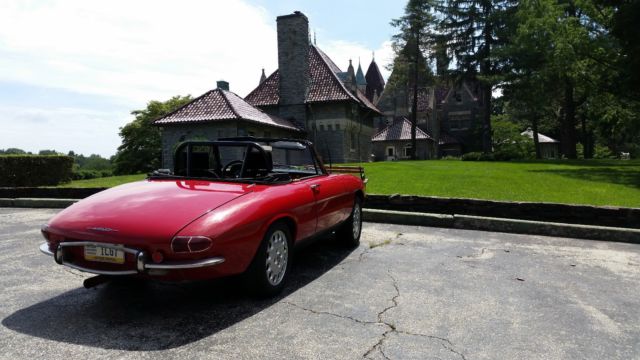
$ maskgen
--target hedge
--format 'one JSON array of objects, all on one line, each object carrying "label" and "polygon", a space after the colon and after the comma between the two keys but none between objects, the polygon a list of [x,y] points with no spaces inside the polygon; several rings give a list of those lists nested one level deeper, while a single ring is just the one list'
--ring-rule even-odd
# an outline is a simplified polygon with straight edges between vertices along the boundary
[{"label": "hedge", "polygon": [[72,170],[74,159],[68,156],[50,155],[12,155],[8,156],[0,156],[0,186],[18,187],[31,186],[51,186],[70,181],[72,177]]}]

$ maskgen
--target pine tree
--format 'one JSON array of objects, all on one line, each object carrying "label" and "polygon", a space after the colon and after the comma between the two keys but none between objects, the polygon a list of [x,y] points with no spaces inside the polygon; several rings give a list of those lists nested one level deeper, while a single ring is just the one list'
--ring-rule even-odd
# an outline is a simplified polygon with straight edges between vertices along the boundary
[{"label": "pine tree", "polygon": [[434,4],[434,0],[409,0],[405,8],[405,15],[392,21],[391,25],[399,29],[401,31],[393,37],[394,44],[394,48],[398,57],[403,57],[410,65],[411,73],[408,77],[408,84],[411,88],[412,103],[411,116],[411,151],[410,155],[411,159],[416,159],[416,151],[417,103],[419,76],[421,65],[426,66],[420,63],[425,59],[424,54],[429,52],[433,37],[433,30],[435,23],[435,19],[433,14]]},{"label": "pine tree", "polygon": [[496,83],[502,65],[497,58],[493,56],[493,51],[505,44],[513,26],[512,21],[512,16],[516,9],[517,1],[513,0],[442,0],[438,7],[440,22],[439,31],[445,37],[448,47],[453,54],[456,65],[458,79],[480,80],[484,109],[482,125],[483,129],[483,152],[491,152],[491,100],[493,87]]}]

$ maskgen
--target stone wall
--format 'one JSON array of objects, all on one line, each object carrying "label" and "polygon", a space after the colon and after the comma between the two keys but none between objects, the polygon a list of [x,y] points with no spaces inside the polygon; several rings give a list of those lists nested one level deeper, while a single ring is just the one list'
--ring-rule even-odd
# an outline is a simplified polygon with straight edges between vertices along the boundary
[{"label": "stone wall", "polygon": [[308,138],[315,144],[318,152],[327,164],[330,156],[332,163],[359,162],[369,161],[371,151],[371,136],[373,135],[372,116],[364,112],[352,112],[352,108],[357,109],[357,105],[346,102],[331,102],[333,103],[313,104],[308,105]]},{"label": "stone wall", "polygon": [[540,221],[563,223],[630,228],[640,228],[640,208],[607,207],[580,205],[526,202],[512,202],[455,198],[426,197],[407,195],[368,195],[365,204],[366,208],[445,214],[455,214]]}]

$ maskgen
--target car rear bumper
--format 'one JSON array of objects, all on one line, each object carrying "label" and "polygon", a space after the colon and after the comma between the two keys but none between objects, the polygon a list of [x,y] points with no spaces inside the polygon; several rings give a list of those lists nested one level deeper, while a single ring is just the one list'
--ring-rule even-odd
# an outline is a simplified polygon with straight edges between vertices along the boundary
[{"label": "car rear bumper", "polygon": [[[102,275],[125,275],[148,274],[153,275],[153,271],[161,274],[166,271],[205,268],[221,264],[226,260],[222,257],[214,257],[196,260],[186,261],[178,261],[158,263],[153,263],[147,262],[148,257],[145,251],[128,248],[121,246],[101,243],[85,242],[70,242],[66,243],[60,243],[54,252],[51,251],[47,243],[41,244],[39,248],[42,253],[53,257],[57,264],[63,265],[85,272]],[[65,248],[81,246],[87,245],[97,245],[114,248],[134,255],[136,260],[135,264],[135,268],[123,270],[105,270],[89,268],[85,267],[66,261],[64,254]]]}]

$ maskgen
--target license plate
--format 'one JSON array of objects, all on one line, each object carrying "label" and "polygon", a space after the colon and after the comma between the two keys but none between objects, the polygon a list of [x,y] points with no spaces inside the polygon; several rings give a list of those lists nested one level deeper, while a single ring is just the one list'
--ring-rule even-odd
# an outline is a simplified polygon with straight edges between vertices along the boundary
[{"label": "license plate", "polygon": [[84,250],[84,256],[86,260],[92,261],[123,264],[125,260],[124,250],[118,250],[113,248],[96,245],[85,245]]}]

